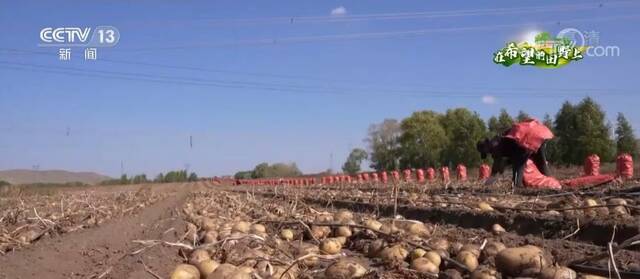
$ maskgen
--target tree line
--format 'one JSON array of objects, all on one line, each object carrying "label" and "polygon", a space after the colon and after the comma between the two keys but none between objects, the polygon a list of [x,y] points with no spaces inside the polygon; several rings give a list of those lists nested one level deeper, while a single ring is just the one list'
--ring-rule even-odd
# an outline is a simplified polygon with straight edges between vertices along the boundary
[{"label": "tree line", "polygon": [[235,173],[234,178],[237,179],[250,179],[265,178],[286,177],[290,177],[301,176],[302,172],[300,171],[295,163],[275,163],[271,165],[265,162],[266,163],[261,163],[255,166],[253,170],[241,171]]},{"label": "tree line", "polygon": [[[477,113],[464,108],[453,108],[443,113],[427,110],[415,112],[408,117],[399,121],[395,119],[388,119],[370,126],[365,141],[369,152],[359,148],[352,150],[342,169],[347,173],[359,173],[361,162],[368,158],[371,168],[378,171],[411,168],[420,168],[446,166],[454,166],[460,163],[470,167],[475,167],[482,163],[490,163],[482,160],[476,149],[476,144],[479,140],[500,135],[515,123],[530,118],[528,114],[521,110],[514,118],[503,108],[497,116],[490,117],[486,123]],[[565,101],[553,119],[548,113],[541,121],[553,131],[555,137],[547,145],[547,157],[552,164],[569,165],[578,165],[583,163],[585,157],[591,154],[596,154],[604,161],[613,161],[617,153],[628,153],[635,157],[638,153],[637,142],[631,125],[622,113],[618,113],[614,131],[601,107],[590,96],[575,104]]]},{"label": "tree line", "polygon": [[147,178],[146,174],[142,174],[136,175],[132,177],[128,177],[127,174],[123,174],[119,179],[115,179],[105,180],[99,184],[106,185],[136,184],[151,183],[162,183],[185,182],[190,182],[199,180],[197,174],[193,172],[189,173],[185,170],[176,170],[174,171],[170,171],[165,174],[161,173],[151,180]]}]

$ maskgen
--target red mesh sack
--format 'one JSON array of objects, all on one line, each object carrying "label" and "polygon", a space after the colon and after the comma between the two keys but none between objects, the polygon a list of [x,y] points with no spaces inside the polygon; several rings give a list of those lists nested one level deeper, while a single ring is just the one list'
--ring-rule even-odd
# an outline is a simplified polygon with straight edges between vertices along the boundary
[{"label": "red mesh sack", "polygon": [[519,145],[530,151],[534,152],[538,150],[544,141],[553,138],[553,134],[548,127],[538,121],[534,119],[528,119],[521,122],[514,124],[505,137],[511,138],[515,140]]},{"label": "red mesh sack", "polygon": [[633,176],[633,158],[628,154],[622,154],[617,157],[616,162],[616,172],[619,177],[626,178],[632,178]]},{"label": "red mesh sack", "polygon": [[527,162],[524,170],[523,181],[525,186],[530,188],[545,189],[561,189],[561,185],[558,180],[552,177],[543,175],[537,168],[535,164],[534,164],[532,160],[527,160]]},{"label": "red mesh sack", "polygon": [[595,176],[601,174],[599,173],[600,165],[600,159],[598,155],[594,154],[592,154],[585,159],[584,166],[584,176]]},{"label": "red mesh sack", "polygon": [[417,169],[416,171],[417,179],[418,183],[424,183],[425,179],[424,170],[422,169]]},{"label": "red mesh sack", "polygon": [[369,173],[364,173],[362,174],[363,180],[364,182],[369,181]]},{"label": "red mesh sack", "polygon": [[608,174],[599,174],[601,175],[596,175],[584,176],[576,178],[570,179],[561,180],[561,184],[568,187],[573,187],[573,188],[577,187],[594,186],[604,184],[613,181],[615,178],[615,176]]},{"label": "red mesh sack", "polygon": [[479,168],[479,179],[482,180],[489,178],[491,173],[491,169],[489,165],[485,164],[481,164],[481,165]]},{"label": "red mesh sack", "polygon": [[372,181],[375,182],[379,182],[379,178],[377,173],[373,172],[375,173],[371,173]]},{"label": "red mesh sack", "polygon": [[435,169],[431,167],[426,170],[426,177],[429,182],[433,182],[435,178]]},{"label": "red mesh sack", "polygon": [[386,171],[382,171],[380,174],[380,178],[382,183],[385,184],[388,182],[388,176]]},{"label": "red mesh sack", "polygon": [[440,169],[442,180],[445,183],[449,183],[450,181],[450,175],[449,168],[445,166]]},{"label": "red mesh sack", "polygon": [[462,182],[467,181],[467,167],[462,164],[458,164],[456,168],[457,175],[457,179]]}]

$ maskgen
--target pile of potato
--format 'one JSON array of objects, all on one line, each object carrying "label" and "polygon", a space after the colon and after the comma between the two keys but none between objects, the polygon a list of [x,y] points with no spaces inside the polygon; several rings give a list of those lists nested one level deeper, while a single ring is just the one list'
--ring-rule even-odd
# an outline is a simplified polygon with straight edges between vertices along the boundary
[{"label": "pile of potato", "polygon": [[[487,279],[505,277],[536,277],[544,279],[576,279],[576,272],[566,267],[556,266],[550,254],[537,246],[506,247],[503,243],[490,239],[482,244],[452,242],[445,237],[433,236],[434,226],[413,220],[377,218],[344,210],[332,212],[318,211],[301,206],[292,211],[288,208],[289,204],[276,201],[243,199],[241,195],[226,194],[221,196],[198,195],[182,209],[189,222],[186,241],[194,245],[194,249],[187,253],[188,260],[174,268],[171,279],[296,278],[301,276],[319,278],[358,278],[366,275],[401,270],[447,278],[458,278]],[[499,233],[505,233],[504,229],[497,224],[493,228]],[[267,220],[261,216],[269,216]]]}]

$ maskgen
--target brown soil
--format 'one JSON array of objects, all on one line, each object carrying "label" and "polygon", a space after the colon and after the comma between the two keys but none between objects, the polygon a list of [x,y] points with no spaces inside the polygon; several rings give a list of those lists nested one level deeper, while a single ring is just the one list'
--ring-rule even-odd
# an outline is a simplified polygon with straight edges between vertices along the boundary
[{"label": "brown soil", "polygon": [[[184,232],[184,225],[178,211],[189,190],[203,186],[195,184],[169,184],[154,187],[154,191],[165,191],[174,192],[173,195],[146,208],[137,214],[111,220],[100,226],[41,240],[33,244],[0,257],[0,278],[155,278],[145,268],[144,263],[152,272],[165,276],[181,260],[174,250],[160,245],[155,246],[135,255],[130,254],[141,247],[132,241],[136,240],[155,239],[174,241]],[[125,188],[134,191],[142,186],[129,186]]]}]

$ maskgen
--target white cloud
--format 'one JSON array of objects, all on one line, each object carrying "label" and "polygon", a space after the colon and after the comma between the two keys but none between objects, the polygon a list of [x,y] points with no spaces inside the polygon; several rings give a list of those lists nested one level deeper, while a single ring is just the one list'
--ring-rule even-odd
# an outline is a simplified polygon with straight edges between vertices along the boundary
[{"label": "white cloud", "polygon": [[496,99],[494,96],[488,95],[484,95],[486,96],[482,96],[482,103],[492,105],[490,104],[495,104],[497,100]]},{"label": "white cloud", "polygon": [[347,14],[347,9],[343,6],[339,6],[339,7],[332,9],[330,15],[333,16],[342,16]]}]

